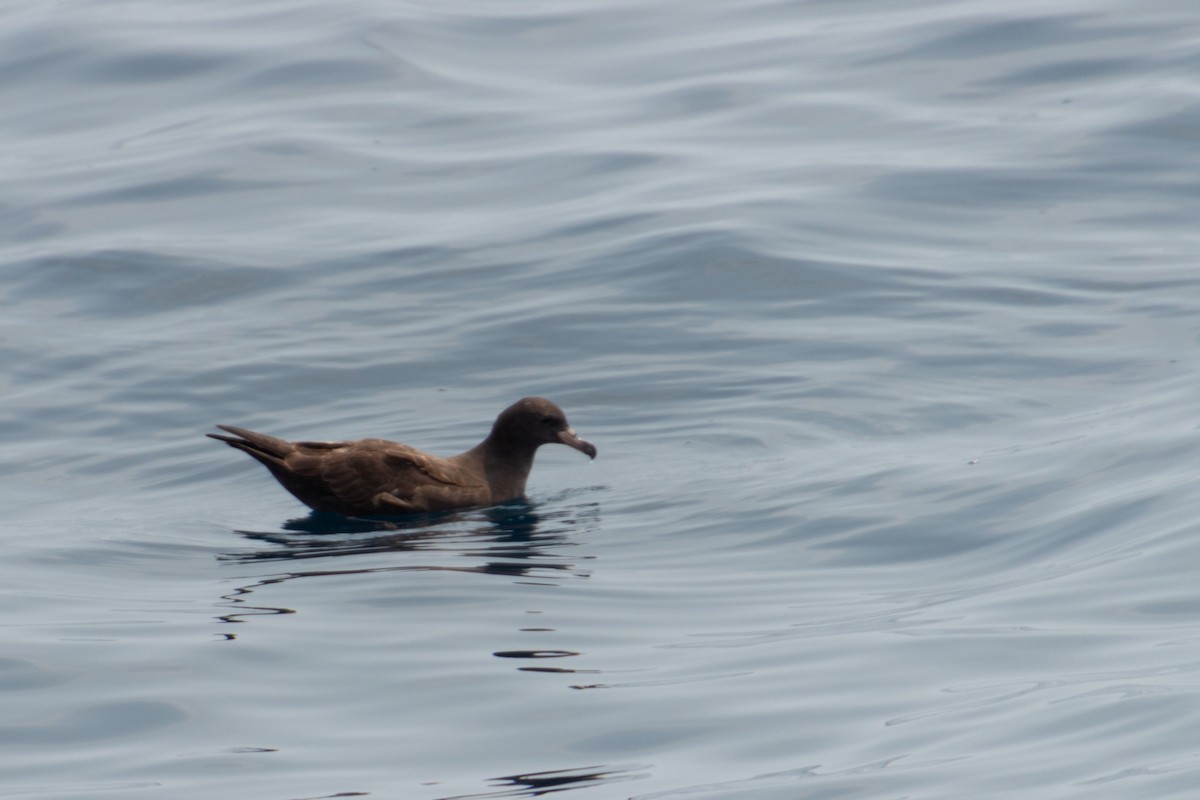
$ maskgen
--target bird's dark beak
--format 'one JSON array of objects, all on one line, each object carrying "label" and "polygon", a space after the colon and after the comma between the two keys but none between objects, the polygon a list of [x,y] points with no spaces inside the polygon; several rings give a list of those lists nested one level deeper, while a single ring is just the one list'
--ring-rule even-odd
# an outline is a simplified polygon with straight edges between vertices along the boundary
[{"label": "bird's dark beak", "polygon": [[593,459],[597,456],[597,451],[594,445],[578,437],[571,428],[567,428],[558,433],[560,442],[584,453]]}]

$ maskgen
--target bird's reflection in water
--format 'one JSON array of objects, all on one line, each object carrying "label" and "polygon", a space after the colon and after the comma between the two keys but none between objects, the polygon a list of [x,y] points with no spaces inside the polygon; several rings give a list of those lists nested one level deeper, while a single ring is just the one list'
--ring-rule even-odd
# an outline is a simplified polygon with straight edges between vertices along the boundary
[{"label": "bird's reflection in water", "polygon": [[376,566],[327,565],[321,569],[297,570],[261,577],[225,596],[226,601],[237,606],[235,612],[218,617],[225,622],[240,622],[247,616],[293,613],[291,609],[275,607],[253,607],[246,604],[247,596],[258,588],[298,578],[395,571],[449,571],[500,575],[544,583],[554,582],[551,575],[586,577],[587,573],[576,569],[576,562],[588,556],[570,558],[559,550],[575,545],[574,537],[582,527],[593,527],[599,515],[595,502],[571,506],[557,501],[554,511],[539,511],[536,504],[525,502],[469,511],[394,518],[360,518],[314,512],[305,517],[289,520],[276,532],[236,531],[256,547],[252,549],[221,554],[219,560],[243,565],[407,552],[419,557],[405,563]]},{"label": "bird's reflection in water", "polygon": [[519,774],[494,778],[488,781],[498,788],[494,791],[444,797],[438,800],[484,800],[490,798],[533,797],[575,789],[580,789],[634,780],[647,777],[647,767],[638,765],[620,767],[600,766]]},{"label": "bird's reflection in water", "polygon": [[483,554],[519,559],[544,558],[548,547],[564,544],[567,535],[576,531],[583,518],[596,516],[595,507],[567,509],[550,514],[539,513],[533,503],[521,503],[465,512],[415,515],[397,518],[364,518],[312,512],[308,516],[287,520],[280,532],[235,531],[250,542],[269,544],[269,548],[222,554],[219,559],[243,563],[353,555],[386,551],[433,550],[466,554]]}]

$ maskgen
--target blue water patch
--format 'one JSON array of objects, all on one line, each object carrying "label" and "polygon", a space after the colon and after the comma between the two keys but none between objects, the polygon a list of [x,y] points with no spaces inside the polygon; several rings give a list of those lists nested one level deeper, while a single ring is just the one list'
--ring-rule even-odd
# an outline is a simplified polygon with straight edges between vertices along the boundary
[{"label": "blue water patch", "polygon": [[[57,14],[27,3],[0,19],[0,231],[4,537],[0,737],[12,751],[4,789],[35,798],[380,796],[435,800],[570,795],[638,798],[1035,797],[1192,798],[1197,781],[1197,501],[1196,329],[1200,314],[1195,16],[1171,2],[1053,3],[1034,8],[981,0],[633,4],[599,0],[568,6],[354,2],[191,5],[167,1],[149,10],[83,3]],[[225,423],[302,441],[382,437],[448,456],[478,444],[502,408],[529,394],[553,398],[600,456],[543,446],[521,501],[411,518],[357,519],[310,513],[257,464],[202,435]]]}]

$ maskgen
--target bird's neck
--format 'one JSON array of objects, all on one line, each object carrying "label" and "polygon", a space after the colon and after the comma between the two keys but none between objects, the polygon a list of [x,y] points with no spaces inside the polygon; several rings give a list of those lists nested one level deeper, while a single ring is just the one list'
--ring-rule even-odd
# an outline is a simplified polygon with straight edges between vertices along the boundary
[{"label": "bird's neck", "polygon": [[472,456],[482,468],[487,480],[494,502],[502,502],[519,497],[524,494],[526,482],[533,463],[537,447],[498,438],[493,434],[465,455]]}]

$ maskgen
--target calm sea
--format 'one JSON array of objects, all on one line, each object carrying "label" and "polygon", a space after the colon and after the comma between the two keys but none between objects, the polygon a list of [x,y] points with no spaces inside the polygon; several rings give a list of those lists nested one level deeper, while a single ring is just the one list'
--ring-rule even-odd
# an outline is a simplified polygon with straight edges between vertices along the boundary
[{"label": "calm sea", "polygon": [[[0,503],[0,799],[81,800],[592,798],[599,800],[862,798],[1195,798],[1200,788],[1200,12],[1171,0],[579,0],[347,0],[67,0],[8,0],[0,10]],[[382,525],[314,518],[251,460],[202,436],[222,422],[293,438],[389,437],[444,455],[475,445],[501,408],[525,394],[554,398],[600,457],[545,447],[523,503]]]}]

